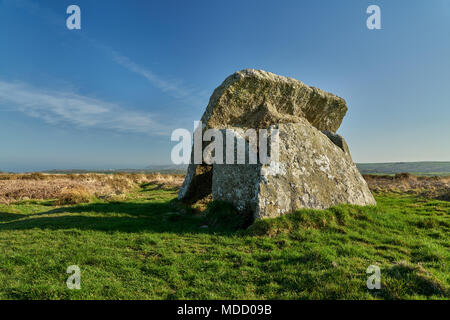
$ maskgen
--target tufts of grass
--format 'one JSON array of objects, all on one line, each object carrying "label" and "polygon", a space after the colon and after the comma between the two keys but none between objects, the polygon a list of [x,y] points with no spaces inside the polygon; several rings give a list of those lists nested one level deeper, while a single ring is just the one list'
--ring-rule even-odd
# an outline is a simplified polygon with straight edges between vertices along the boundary
[{"label": "tufts of grass", "polygon": [[367,207],[363,209],[361,207],[349,205],[340,205],[324,210],[305,209],[273,219],[258,220],[248,229],[249,233],[253,235],[274,237],[280,234],[287,234],[301,230],[319,230],[323,229],[336,230],[339,232],[345,232],[343,227],[347,225],[350,219],[369,220],[369,216],[364,213],[369,212],[377,212],[377,207]]},{"label": "tufts of grass", "polygon": [[[248,229],[245,216],[240,215],[226,203],[213,201],[203,213],[176,200],[177,188],[167,188],[156,182],[142,182],[140,187],[113,199],[101,198],[89,203],[60,206],[49,200],[23,200],[7,205],[0,204],[0,299],[450,299],[450,206],[448,202],[428,199],[406,194],[376,193],[377,206],[362,207],[343,205],[323,210],[301,210],[278,218],[255,221]],[[81,267],[81,290],[68,290],[66,286],[66,268],[72,264]],[[370,264],[381,268],[381,290],[369,290],[365,284],[369,275],[365,272]]]},{"label": "tufts of grass", "polygon": [[417,296],[425,298],[425,297],[434,296],[442,298],[450,298],[450,290],[438,279],[425,269],[419,264],[415,265],[402,260],[400,263],[397,263],[388,268],[384,273],[385,276],[382,282],[382,288],[379,293],[383,298],[390,299],[403,299]]}]

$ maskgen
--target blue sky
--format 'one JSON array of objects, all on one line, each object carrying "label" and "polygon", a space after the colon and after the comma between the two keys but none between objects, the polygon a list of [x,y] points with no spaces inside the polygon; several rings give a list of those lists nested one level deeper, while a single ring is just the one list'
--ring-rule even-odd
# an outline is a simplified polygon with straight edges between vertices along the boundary
[{"label": "blue sky", "polygon": [[[214,89],[230,74],[244,68],[262,69],[298,79],[308,84],[334,93],[346,99],[349,110],[338,132],[346,138],[355,162],[450,161],[450,0],[418,1],[369,1],[357,0],[335,1],[261,1],[251,0],[229,1],[122,1],[64,0],[46,1],[0,0],[0,170],[40,170],[56,168],[140,168],[148,165],[170,163],[170,150],[176,144],[170,141],[170,134],[174,128],[192,129],[194,121],[200,118]],[[366,9],[371,3],[381,6],[382,30],[367,30],[366,25]],[[66,7],[75,3],[81,8],[82,30],[67,30],[66,25]]]}]

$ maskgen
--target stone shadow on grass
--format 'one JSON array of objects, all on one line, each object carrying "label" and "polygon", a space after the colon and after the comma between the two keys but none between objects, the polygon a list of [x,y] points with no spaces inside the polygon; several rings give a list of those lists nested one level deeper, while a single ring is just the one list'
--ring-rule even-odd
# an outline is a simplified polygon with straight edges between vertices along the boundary
[{"label": "stone shadow on grass", "polygon": [[26,215],[14,215],[15,221],[12,217],[0,225],[0,231],[9,230],[24,230],[37,228],[45,230],[62,230],[73,229],[112,232],[138,232],[175,233],[179,234],[200,233],[230,234],[234,232],[219,227],[211,228],[201,228],[206,224],[205,217],[201,214],[173,199],[165,202],[157,203],[131,203],[125,202],[81,204],[68,207],[63,207],[39,213]]},{"label": "stone shadow on grass", "polygon": [[5,222],[18,219],[25,217],[26,217],[26,215],[18,213],[0,212],[0,222]]}]

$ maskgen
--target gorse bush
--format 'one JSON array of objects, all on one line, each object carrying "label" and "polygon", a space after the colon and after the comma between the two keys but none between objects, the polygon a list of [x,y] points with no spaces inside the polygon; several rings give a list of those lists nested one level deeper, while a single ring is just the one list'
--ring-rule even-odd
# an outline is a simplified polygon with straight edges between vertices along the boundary
[{"label": "gorse bush", "polygon": [[93,197],[93,194],[87,189],[80,186],[79,187],[67,188],[63,189],[60,194],[58,198],[57,203],[60,205],[66,205],[83,203],[87,203],[91,201]]}]

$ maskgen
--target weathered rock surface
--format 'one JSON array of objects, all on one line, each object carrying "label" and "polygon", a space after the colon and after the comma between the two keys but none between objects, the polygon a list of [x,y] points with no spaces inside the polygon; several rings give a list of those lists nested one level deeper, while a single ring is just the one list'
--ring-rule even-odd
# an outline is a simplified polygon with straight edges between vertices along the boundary
[{"label": "weathered rock surface", "polygon": [[[213,93],[205,112],[201,118],[202,122],[206,124],[206,128],[223,128],[232,127],[255,128],[251,115],[256,112],[265,104],[271,105],[277,114],[288,115],[305,118],[315,127],[319,130],[337,131],[347,111],[346,101],[335,95],[307,85],[295,79],[281,76],[268,72],[260,70],[247,69],[235,73],[227,78]],[[270,124],[278,123],[276,116]]]},{"label": "weathered rock surface", "polygon": [[[302,208],[325,208],[341,203],[346,203],[362,205],[375,204],[375,201],[362,177],[353,162],[347,145],[344,139],[336,133],[347,111],[345,100],[330,93],[308,86],[297,80],[280,76],[264,71],[247,69],[231,75],[215,90],[203,115],[201,120],[204,125],[203,132],[209,128],[222,129],[230,128],[241,129],[279,129],[279,161],[268,164],[190,164],[183,184],[178,195],[179,199],[189,203],[202,199],[211,194],[213,199],[231,202],[241,211],[251,211],[256,218],[274,217]],[[245,139],[237,134],[237,139]],[[245,149],[249,150],[248,141]]]},{"label": "weathered rock surface", "polygon": [[[367,185],[352,160],[350,154],[337,145],[326,135],[304,120],[297,123],[290,123],[274,125],[269,129],[277,128],[279,132],[279,161],[270,163],[270,165],[258,164],[214,164],[212,176],[212,191],[213,199],[220,199],[234,204],[239,211],[252,211],[255,218],[275,217],[302,208],[313,208],[322,209],[342,203],[361,205],[368,205],[375,204],[375,200],[369,190]],[[347,146],[341,136],[339,141]]]},{"label": "weathered rock surface", "polygon": [[[306,119],[319,130],[326,130],[334,133],[339,127],[347,111],[346,101],[335,95],[307,85],[295,79],[281,76],[261,70],[246,69],[237,72],[228,77],[213,93],[201,120],[204,125],[203,131],[212,128],[220,129],[232,127],[249,128],[268,128],[271,124],[297,122],[302,118]],[[205,192],[208,193],[207,186],[211,186],[211,166],[190,164],[188,168],[186,178],[179,192],[179,199],[188,202],[194,202],[204,197]]]}]

